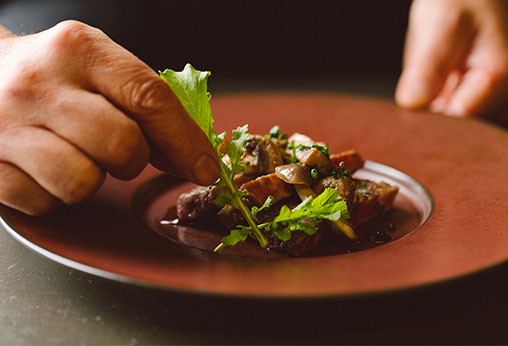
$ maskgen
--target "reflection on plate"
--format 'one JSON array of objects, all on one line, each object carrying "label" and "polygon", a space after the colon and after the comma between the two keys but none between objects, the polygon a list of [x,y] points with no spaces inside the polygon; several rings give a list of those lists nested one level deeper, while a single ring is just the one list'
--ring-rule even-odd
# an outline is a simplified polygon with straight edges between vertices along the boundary
[{"label": "reflection on plate", "polygon": [[[30,217],[0,206],[1,222],[8,232],[25,245],[51,259],[77,269],[115,280],[196,294],[279,299],[314,299],[320,297],[344,297],[401,290],[437,283],[465,276],[507,261],[508,257],[508,179],[508,135],[506,131],[474,119],[459,119],[423,113],[410,113],[386,101],[327,94],[280,94],[251,94],[215,97],[212,104],[217,130],[222,131],[247,123],[252,133],[265,133],[276,123],[287,133],[301,131],[318,140],[326,142],[332,151],[355,148],[367,159],[386,165],[369,164],[362,174],[376,174],[400,186],[406,183],[398,170],[422,183],[434,196],[435,206],[431,216],[418,230],[392,242],[363,251],[331,255],[300,258],[266,258],[216,254],[176,243],[148,229],[139,219],[140,206],[153,205],[154,195],[139,192],[140,186],[161,173],[150,167],[133,181],[119,181],[108,177],[101,189],[89,201],[60,209],[52,214],[41,217]],[[430,201],[425,191],[409,186],[401,196],[409,201],[400,205],[413,206],[419,215],[418,221],[407,229],[415,229],[430,213]],[[155,217],[145,223],[150,224],[159,223],[169,204],[164,204],[159,213],[148,212]],[[172,178],[173,189],[186,188],[177,180]]]},{"label": "reflection on plate", "polygon": [[[430,216],[433,208],[433,201],[429,192],[415,180],[400,171],[372,161],[366,161],[364,168],[355,173],[355,178],[368,179],[379,182],[383,181],[399,188],[399,192],[395,201],[393,209],[381,217],[376,218],[356,228],[359,238],[356,242],[337,237],[336,241],[331,241],[323,246],[310,252],[304,257],[327,256],[369,249],[401,238],[416,230],[426,222]],[[178,244],[210,252],[216,247],[224,233],[224,227],[214,219],[208,219],[203,223],[190,225],[180,224],[176,218],[175,202],[180,194],[191,190],[195,185],[183,182],[175,184],[174,178],[166,176],[160,176],[140,187],[134,205],[134,210],[145,225],[156,232]],[[259,247],[255,241],[248,241],[223,250],[223,254],[268,258],[279,258],[285,256],[275,251],[267,251]],[[388,225],[395,225],[392,230]]]}]

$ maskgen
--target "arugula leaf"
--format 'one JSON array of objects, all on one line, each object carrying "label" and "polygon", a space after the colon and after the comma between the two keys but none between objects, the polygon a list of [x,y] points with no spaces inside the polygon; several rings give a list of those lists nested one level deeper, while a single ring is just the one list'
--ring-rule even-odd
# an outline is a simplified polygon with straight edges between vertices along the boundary
[{"label": "arugula leaf", "polygon": [[257,221],[257,214],[261,211],[270,208],[274,200],[274,197],[269,195],[261,207],[257,208],[259,207],[255,206],[251,208],[251,212],[253,216]]},{"label": "arugula leaf", "polygon": [[214,138],[216,134],[213,130],[213,118],[209,101],[212,95],[207,92],[207,80],[211,73],[210,71],[199,71],[193,68],[191,64],[186,64],[182,71],[178,72],[168,69],[160,73],[160,76],[168,83],[179,100],[188,113],[213,143]]},{"label": "arugula leaf", "polygon": [[167,69],[159,74],[167,82],[186,110],[207,136],[215,149],[219,158],[220,172],[220,177],[217,187],[222,190],[220,194],[214,202],[218,205],[222,206],[228,204],[241,211],[249,226],[250,232],[258,241],[262,247],[266,247],[267,243],[266,239],[258,228],[250,211],[242,201],[242,197],[246,195],[247,191],[240,191],[234,182],[234,175],[244,170],[245,165],[241,163],[241,157],[245,149],[245,141],[249,135],[247,125],[237,128],[233,133],[233,140],[228,146],[228,155],[230,159],[230,167],[223,162],[222,157],[218,151],[218,146],[224,141],[225,133],[218,135],[213,128],[214,117],[213,118],[209,101],[211,97],[207,90],[207,80],[211,73],[207,71],[203,72],[195,69],[188,63],[182,72],[177,72]]},{"label": "arugula leaf", "polygon": [[[291,237],[291,232],[299,230],[303,231],[308,235],[314,235],[317,231],[316,224],[323,220],[328,220],[335,221],[341,218],[347,219],[350,217],[347,208],[346,202],[341,198],[336,190],[331,188],[327,188],[319,195],[315,198],[309,197],[292,209],[285,205],[280,208],[279,215],[272,221],[256,225],[266,231],[270,231],[282,241],[288,241]],[[239,239],[239,234],[237,231],[233,230],[226,240],[228,243],[232,239]],[[248,225],[241,228],[249,229]],[[261,208],[267,204],[267,199]],[[224,237],[222,242],[224,245]]]},{"label": "arugula leaf", "polygon": [[232,141],[228,145],[228,153],[230,164],[231,173],[232,177],[239,173],[243,171],[246,165],[241,162],[242,156],[246,149],[245,146],[246,139],[249,137],[248,129],[248,125],[244,125],[243,127],[239,127],[235,130],[232,131]]},{"label": "arugula leaf", "polygon": [[[274,201],[270,195],[261,207],[254,207],[249,210],[242,201],[242,197],[246,196],[248,192],[239,190],[234,182],[234,176],[244,170],[245,164],[240,161],[245,150],[245,142],[249,135],[247,125],[233,130],[232,140],[228,145],[229,166],[225,164],[218,150],[219,145],[224,141],[225,133],[217,134],[213,128],[214,120],[209,102],[211,96],[207,91],[207,82],[210,72],[202,72],[196,70],[188,63],[182,72],[177,72],[167,69],[159,74],[168,83],[188,113],[206,134],[218,155],[220,167],[220,178],[216,186],[222,191],[214,201],[218,206],[230,205],[241,211],[248,225],[246,226],[240,225],[233,229],[228,236],[223,237],[221,242],[214,251],[220,251],[225,247],[234,245],[250,236],[255,237],[263,248],[267,246],[267,241],[259,228],[272,232],[280,239],[287,242],[291,237],[291,232],[299,230],[311,235],[317,231],[316,223],[322,220],[330,220],[335,221],[341,218],[349,218],[345,201],[339,196],[336,190],[328,188],[321,194],[314,199],[310,197],[291,210],[286,206],[282,207],[279,214],[273,221],[256,225],[257,215],[261,210],[269,208]],[[270,135],[275,138],[281,136],[279,127],[273,127]],[[328,147],[312,145],[325,153],[328,154]]]}]

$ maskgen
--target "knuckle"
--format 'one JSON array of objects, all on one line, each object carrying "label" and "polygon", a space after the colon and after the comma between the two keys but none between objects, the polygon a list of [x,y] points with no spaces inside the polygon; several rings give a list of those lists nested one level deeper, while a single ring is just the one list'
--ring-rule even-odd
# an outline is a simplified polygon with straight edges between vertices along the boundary
[{"label": "knuckle", "polygon": [[60,52],[62,51],[69,52],[74,52],[78,49],[89,48],[97,38],[100,30],[94,28],[76,20],[67,20],[56,25],[51,31],[49,47],[52,51]]},{"label": "knuckle", "polygon": [[124,123],[116,127],[115,131],[109,136],[109,142],[107,148],[107,155],[111,165],[115,167],[124,167],[129,166],[132,162],[140,159],[139,156],[146,156],[142,159],[148,160],[147,155],[143,149],[145,148],[144,138],[140,128],[139,127],[136,122],[130,119],[126,119]]},{"label": "knuckle", "polygon": [[43,92],[44,88],[39,88],[44,79],[44,69],[37,63],[22,62],[15,67],[15,72],[5,75],[2,87],[2,100],[17,101],[37,99],[39,94]]},{"label": "knuckle", "polygon": [[172,108],[176,107],[177,103],[176,99],[167,84],[160,78],[156,76],[151,76],[149,77],[134,78],[123,86],[123,93],[127,98],[127,102],[128,108],[137,114],[150,114],[158,112],[163,112],[172,111]]},{"label": "knuckle", "polygon": [[71,204],[83,201],[95,193],[101,185],[104,180],[105,176],[104,172],[91,161],[78,170],[78,172],[70,173],[71,177],[67,180],[61,188],[59,197],[64,203]]}]

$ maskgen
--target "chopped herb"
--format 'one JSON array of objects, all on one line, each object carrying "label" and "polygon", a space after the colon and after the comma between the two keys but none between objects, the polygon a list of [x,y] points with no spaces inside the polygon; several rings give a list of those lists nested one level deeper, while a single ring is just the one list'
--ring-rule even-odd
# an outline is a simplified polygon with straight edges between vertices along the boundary
[{"label": "chopped herb", "polygon": [[394,228],[396,228],[394,224],[390,223],[387,225],[390,231],[391,229],[392,231],[396,229]]},{"label": "chopped herb", "polygon": [[317,179],[318,177],[318,172],[314,167],[311,171],[311,176],[313,179]]},{"label": "chopped herb", "polygon": [[268,138],[273,139],[278,139],[279,137],[280,131],[280,127],[277,125],[275,125],[275,126],[271,128],[269,134],[268,133]]},{"label": "chopped herb", "polygon": [[280,127],[277,125],[275,125],[275,126],[271,128],[269,134],[264,137],[266,137],[270,139],[279,139],[284,140],[288,138],[288,135],[286,134],[280,134]]},{"label": "chopped herb", "polygon": [[351,176],[350,172],[346,169],[343,161],[342,160],[339,164],[339,165],[332,173],[335,179],[339,179],[343,177],[344,176],[351,178]]},{"label": "chopped herb", "polygon": [[288,144],[287,149],[290,150],[291,150],[295,148],[295,144],[294,141],[292,141]]},{"label": "chopped herb", "polygon": [[[296,149],[301,151],[315,148],[322,152],[324,154],[329,158],[329,154],[330,152],[329,147],[316,144],[311,144],[313,145],[308,146],[301,144],[297,146]],[[289,149],[291,149],[290,147]]]},{"label": "chopped herb", "polygon": [[364,187],[359,188],[357,191],[359,194],[367,194],[370,192]]}]

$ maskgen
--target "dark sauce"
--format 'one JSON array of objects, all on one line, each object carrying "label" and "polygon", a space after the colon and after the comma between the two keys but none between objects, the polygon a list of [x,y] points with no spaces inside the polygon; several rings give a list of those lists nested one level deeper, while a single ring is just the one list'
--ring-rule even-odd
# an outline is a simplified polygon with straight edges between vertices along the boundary
[{"label": "dark sauce", "polygon": [[[358,239],[351,240],[342,235],[330,231],[326,242],[306,253],[303,257],[327,256],[362,251],[385,244],[398,239],[409,233],[417,227],[419,219],[417,211],[394,207],[396,208],[386,211],[381,215],[355,228]],[[211,252],[219,244],[221,239],[228,232],[213,213],[192,222],[183,222],[177,219],[176,208],[171,207],[161,221],[156,231],[160,234],[179,244]],[[286,257],[287,255],[274,251],[268,251],[260,247],[255,240],[250,239],[233,247],[226,248],[222,253],[242,256],[270,258]]]}]

